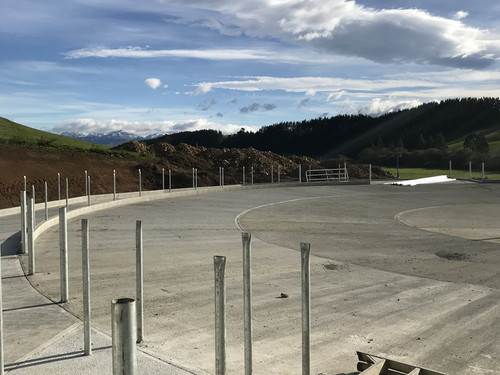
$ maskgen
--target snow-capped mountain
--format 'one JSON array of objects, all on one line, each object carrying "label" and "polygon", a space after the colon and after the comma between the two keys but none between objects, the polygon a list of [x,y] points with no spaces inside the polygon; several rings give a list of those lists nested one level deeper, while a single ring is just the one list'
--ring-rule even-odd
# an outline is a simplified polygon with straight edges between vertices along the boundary
[{"label": "snow-capped mountain", "polygon": [[121,130],[104,133],[89,133],[87,134],[71,132],[61,132],[60,135],[82,140],[98,144],[110,146],[115,146],[126,142],[133,141],[139,141],[143,140],[156,138],[161,136],[164,134],[152,134],[145,137],[142,137],[132,133]]}]

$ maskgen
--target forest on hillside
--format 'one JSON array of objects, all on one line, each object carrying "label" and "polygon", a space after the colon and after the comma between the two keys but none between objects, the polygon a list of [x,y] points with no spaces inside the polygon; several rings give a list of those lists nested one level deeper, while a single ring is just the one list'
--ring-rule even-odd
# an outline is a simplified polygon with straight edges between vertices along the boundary
[{"label": "forest on hillside", "polygon": [[500,129],[500,98],[466,98],[462,99],[450,99],[440,102],[430,102],[411,109],[390,113],[377,117],[362,115],[340,115],[329,118],[325,117],[297,122],[283,122],[263,127],[254,133],[242,129],[234,135],[223,135],[220,131],[204,130],[171,134],[149,142],[155,142],[159,140],[175,145],[182,143],[207,147],[226,148],[241,148],[252,147],[264,151],[270,151],[284,155],[302,155],[320,159],[326,159],[341,156],[364,162],[378,162],[382,164],[398,155],[408,154],[408,160],[415,159],[415,163],[423,167],[431,167],[453,157],[469,160],[475,158],[493,158],[497,155],[486,155],[485,150],[474,149],[475,142],[470,143],[471,147],[460,150],[458,156],[449,152],[447,145],[452,142],[463,141],[467,137],[482,136]]}]

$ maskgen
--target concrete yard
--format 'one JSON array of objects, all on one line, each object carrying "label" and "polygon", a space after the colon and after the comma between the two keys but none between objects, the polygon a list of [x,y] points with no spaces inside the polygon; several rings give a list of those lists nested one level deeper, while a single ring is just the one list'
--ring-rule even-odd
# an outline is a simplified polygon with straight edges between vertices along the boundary
[{"label": "concrete yard", "polygon": [[[214,374],[214,284],[213,255],[227,256],[227,374],[243,374],[243,305],[241,229],[252,233],[253,318],[253,353],[255,374],[299,374],[301,370],[300,242],[311,243],[311,374],[337,375],[356,374],[357,350],[457,375],[476,374],[500,374],[500,185],[455,182],[407,187],[387,185],[343,185],[282,187],[228,191],[145,202],[84,215],[90,225],[92,324],[98,333],[93,346],[102,347],[103,337],[110,334],[110,301],[119,297],[135,297],[135,222],[140,219],[143,224],[144,247],[145,341],[138,347],[148,358],[159,359],[198,375]],[[42,294],[55,302],[59,302],[59,228],[53,227],[39,237],[36,246],[36,274],[28,279]],[[82,307],[81,252],[81,224],[79,218],[70,221],[68,231],[70,258],[70,300],[62,307],[80,319]],[[25,369],[25,373],[56,375],[55,360]],[[14,362],[15,343],[6,342],[7,355]],[[67,318],[66,329],[75,321]],[[99,373],[110,374],[110,366]],[[277,298],[284,292],[289,298]]]}]

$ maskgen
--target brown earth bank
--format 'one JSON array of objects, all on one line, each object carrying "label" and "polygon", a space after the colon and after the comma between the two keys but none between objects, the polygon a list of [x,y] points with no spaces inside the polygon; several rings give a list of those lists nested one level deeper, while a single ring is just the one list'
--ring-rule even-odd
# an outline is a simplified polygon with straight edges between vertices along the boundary
[{"label": "brown earth bank", "polygon": [[[243,166],[246,170],[246,183],[250,182],[250,171],[253,166],[255,183],[278,181],[278,165],[281,181],[298,180],[299,163],[302,165],[303,181],[306,168],[336,168],[339,164],[343,164],[345,160],[328,160],[321,163],[308,157],[294,156],[285,157],[271,152],[263,152],[252,148],[240,149],[212,149],[181,144],[175,147],[167,143],[161,143],[149,148],[140,142],[128,142],[115,148],[141,153],[143,158],[128,158],[76,151],[40,147],[34,148],[12,145],[0,145],[0,209],[19,205],[20,192],[24,187],[24,176],[26,176],[28,197],[31,197],[32,186],[34,186],[36,203],[44,201],[44,185],[47,181],[48,201],[59,199],[58,174],[61,180],[61,198],[65,197],[67,178],[69,197],[81,196],[85,195],[85,170],[90,177],[91,194],[113,193],[113,170],[116,174],[117,193],[135,191],[139,190],[139,169],[141,170],[142,190],[159,190],[163,187],[162,168],[165,172],[165,183],[168,188],[168,170],[171,171],[172,188],[183,188],[192,186],[193,167],[197,169],[198,187],[219,185],[219,168],[224,167],[224,184],[241,184],[243,180]],[[346,164],[350,178],[368,178],[368,165]],[[377,167],[372,167],[372,178],[393,178],[390,174]]]}]

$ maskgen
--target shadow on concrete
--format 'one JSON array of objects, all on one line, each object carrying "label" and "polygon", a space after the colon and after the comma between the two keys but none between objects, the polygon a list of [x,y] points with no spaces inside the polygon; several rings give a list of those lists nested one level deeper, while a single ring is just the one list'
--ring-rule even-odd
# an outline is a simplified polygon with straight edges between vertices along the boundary
[{"label": "shadow on concrete", "polygon": [[[83,351],[72,351],[74,352],[65,353],[39,358],[31,359],[15,363],[7,364],[5,366],[5,370],[10,371],[17,369],[27,368],[41,365],[54,362],[74,359],[80,357],[84,357],[85,355]],[[92,348],[93,351],[98,351],[110,349],[113,347],[107,345],[106,347]]]},{"label": "shadow on concrete", "polygon": [[20,246],[21,239],[21,235],[20,231],[14,234],[8,238],[2,243],[0,244],[1,250],[1,256],[9,256],[16,255],[20,254],[21,251]]}]

